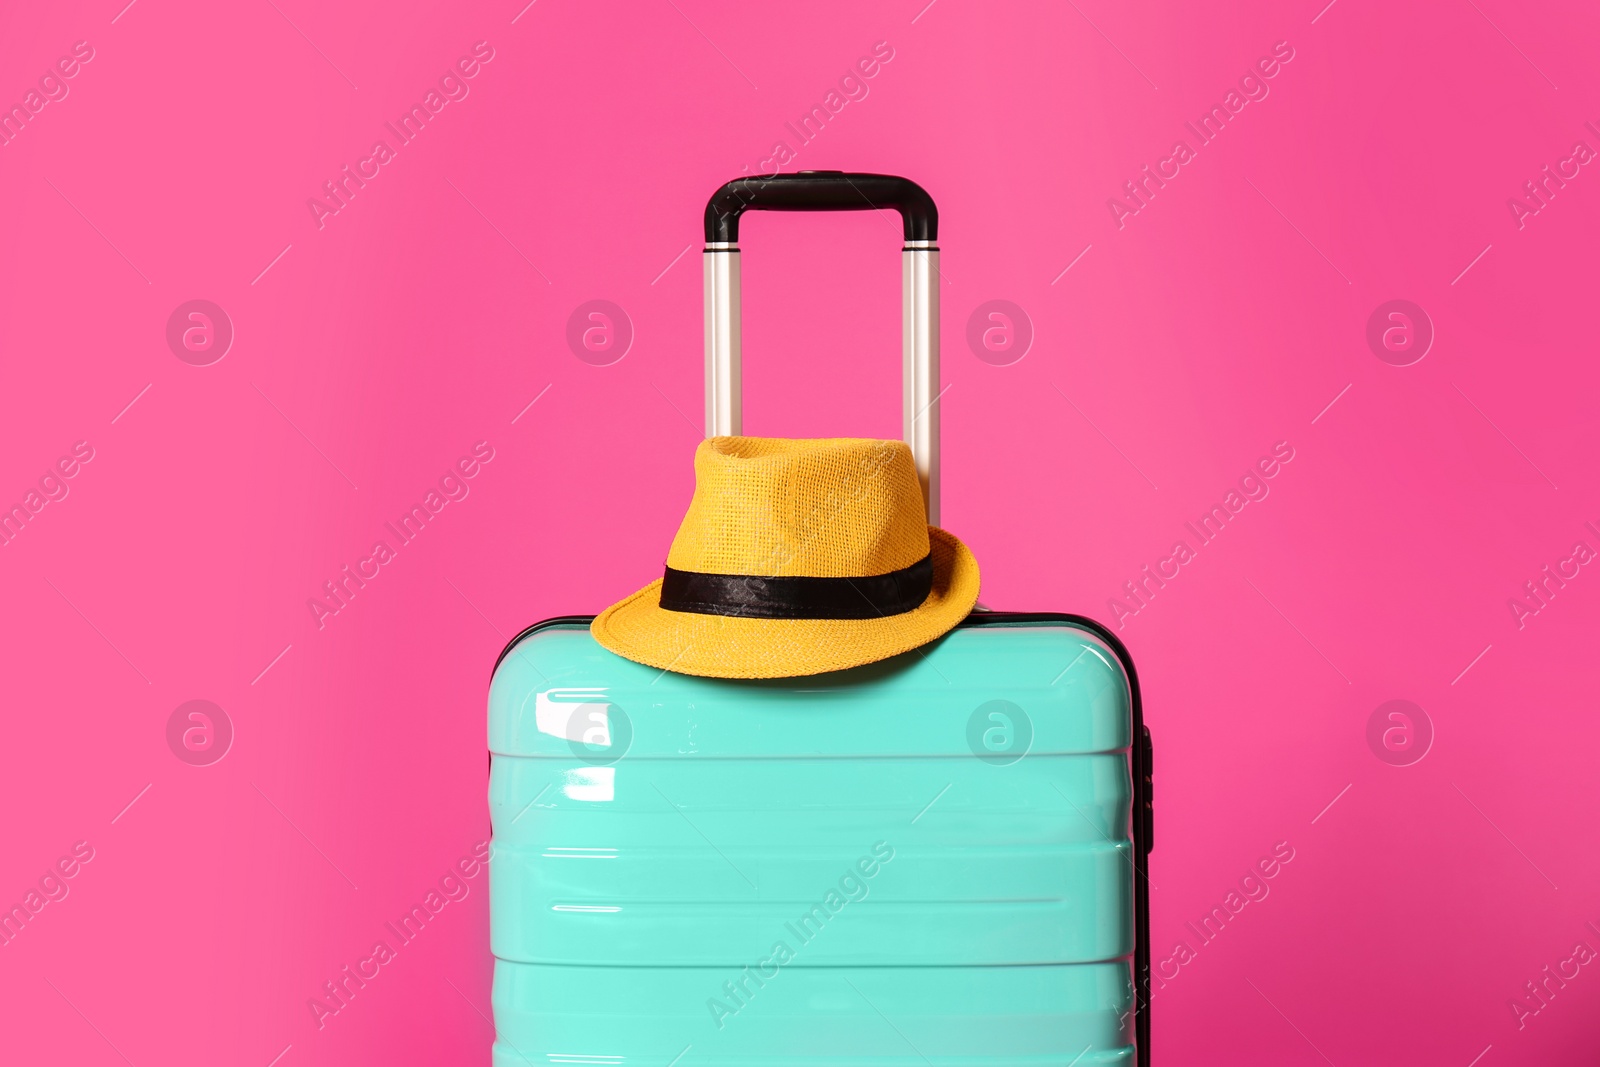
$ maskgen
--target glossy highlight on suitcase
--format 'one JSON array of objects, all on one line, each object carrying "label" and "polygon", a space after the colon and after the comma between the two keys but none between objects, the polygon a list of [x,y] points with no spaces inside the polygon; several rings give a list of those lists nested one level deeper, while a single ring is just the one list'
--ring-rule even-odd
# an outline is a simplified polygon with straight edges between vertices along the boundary
[{"label": "glossy highlight on suitcase", "polygon": [[[590,615],[546,619],[516,637],[497,660],[489,695],[491,845],[490,896],[496,1067],[547,1063],[733,1067],[1149,1066],[1148,855],[1152,840],[1151,753],[1133,662],[1113,633],[1082,616],[977,611],[939,640],[889,660],[821,675],[763,680],[707,679],[644,666],[604,650],[589,633]],[[741,434],[738,215],[750,209],[793,211],[892,208],[902,213],[903,435],[913,452],[930,524],[939,518],[937,211],[925,190],[903,178],[833,171],[730,181],[707,204],[705,270],[706,435]]]}]

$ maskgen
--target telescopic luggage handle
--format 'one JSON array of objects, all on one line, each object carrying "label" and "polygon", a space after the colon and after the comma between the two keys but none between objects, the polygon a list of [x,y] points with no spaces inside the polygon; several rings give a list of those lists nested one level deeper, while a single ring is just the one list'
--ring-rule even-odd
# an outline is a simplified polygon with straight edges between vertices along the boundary
[{"label": "telescopic luggage handle", "polygon": [[904,235],[902,254],[902,433],[914,456],[931,525],[939,522],[939,320],[937,210],[932,198],[916,183],[898,176],[823,171],[805,171],[766,178],[739,178],[725,184],[709,199],[705,214],[704,296],[707,436],[742,434],[742,418],[739,218],[747,210],[816,211],[895,209],[902,215]]}]

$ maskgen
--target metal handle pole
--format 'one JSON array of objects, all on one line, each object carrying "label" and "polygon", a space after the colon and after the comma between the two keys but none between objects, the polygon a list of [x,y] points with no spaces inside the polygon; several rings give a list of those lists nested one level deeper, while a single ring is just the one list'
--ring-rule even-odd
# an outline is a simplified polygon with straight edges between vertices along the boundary
[{"label": "metal handle pole", "polygon": [[732,242],[714,242],[707,245],[703,256],[705,363],[705,427],[707,436],[736,436],[742,434],[741,320],[740,251]]},{"label": "metal handle pole", "polygon": [[896,206],[906,218],[906,238],[902,253],[902,436],[913,452],[930,524],[937,525],[940,516],[939,317],[937,215],[931,199],[918,186],[898,177],[821,173],[764,180],[741,179],[718,190],[707,208],[707,241],[703,257],[705,349],[705,423],[707,436],[742,434],[740,250],[737,241],[737,215],[748,209],[805,210],[850,210],[880,205],[844,196],[841,191],[884,190],[884,206]]},{"label": "metal handle pole", "polygon": [[938,249],[932,241],[909,242],[902,252],[902,437],[912,450],[922,488],[930,525],[938,525],[940,514],[940,422],[938,400],[940,395]]}]

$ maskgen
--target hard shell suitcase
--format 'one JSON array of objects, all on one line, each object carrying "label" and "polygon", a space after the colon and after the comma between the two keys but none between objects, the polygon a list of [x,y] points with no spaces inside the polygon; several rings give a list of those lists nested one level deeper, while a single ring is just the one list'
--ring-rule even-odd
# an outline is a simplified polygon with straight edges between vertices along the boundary
[{"label": "hard shell suitcase", "polygon": [[[491,899],[496,1067],[531,1064],[759,1065],[763,1067],[883,1067],[887,1065],[1149,1065],[1148,853],[1151,845],[1150,749],[1132,660],[1111,632],[1082,616],[978,611],[938,642],[884,662],[819,676],[735,682],[665,672],[612,655],[590,637],[588,615],[549,619],[519,633],[497,660],[489,696]],[[727,183],[707,204],[705,264],[707,435],[740,433],[738,217],[742,211],[895,208],[903,215],[904,423],[935,524],[938,504],[937,216],[932,200],[914,183],[890,176],[808,172]]]}]

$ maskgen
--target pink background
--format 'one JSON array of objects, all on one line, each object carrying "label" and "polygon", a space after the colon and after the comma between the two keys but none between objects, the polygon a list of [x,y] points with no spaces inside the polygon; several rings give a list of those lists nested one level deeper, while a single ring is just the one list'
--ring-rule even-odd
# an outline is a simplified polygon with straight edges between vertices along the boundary
[{"label": "pink background", "polygon": [[[486,836],[484,694],[495,653],[522,626],[552,614],[595,611],[654,577],[688,495],[701,414],[700,217],[707,194],[788,143],[798,167],[902,172],[927,186],[943,214],[945,521],[976,550],[991,606],[1114,615],[1111,599],[1280,440],[1294,461],[1121,630],[1140,667],[1156,747],[1155,959],[1191,946],[1154,999],[1155,1055],[1164,1063],[1527,1065],[1577,1061],[1600,1050],[1600,967],[1584,966],[1522,1023],[1508,1002],[1600,936],[1594,661],[1600,582],[1586,565],[1521,629],[1507,601],[1581,540],[1600,550],[1592,310],[1600,177],[1587,165],[1521,227],[1506,201],[1600,126],[1600,17],[1580,3],[1117,3],[832,2],[785,9],[701,0],[308,4],[98,0],[9,6],[0,17],[0,99],[17,102],[80,39],[95,55],[0,153],[7,253],[0,259],[0,504],[18,503],[78,440],[95,455],[0,553],[5,744],[0,747],[0,903],[19,902],[79,840],[94,856],[0,953],[3,1059],[20,1063],[301,1065],[485,1063],[491,1038],[485,875],[320,1030],[306,1003]],[[745,226],[747,429],[769,435],[897,435],[898,222],[869,213],[817,219],[753,215]],[[320,630],[306,604],[480,440],[495,450],[470,487]],[[494,49],[469,88],[320,230],[306,204],[480,40]],[[1295,58],[1121,230],[1106,205],[1282,40]],[[567,316],[591,298],[624,307],[636,337],[620,362],[594,367],[567,349]],[[1414,366],[1380,362],[1364,338],[1374,308],[1397,297],[1423,307],[1437,338]],[[964,343],[969,316],[991,298],[1025,308],[1036,337],[1019,363],[985,364]],[[197,297],[222,306],[237,334],[224,359],[195,367],[167,347],[168,316]],[[237,734],[220,763],[186,765],[166,742],[172,710],[194,698],[220,705]],[[1436,736],[1420,763],[1389,766],[1367,745],[1368,716],[1391,698],[1420,705]],[[810,145],[786,129],[881,40],[894,55]],[[1295,857],[1211,944],[1189,930],[1281,841]]]}]

